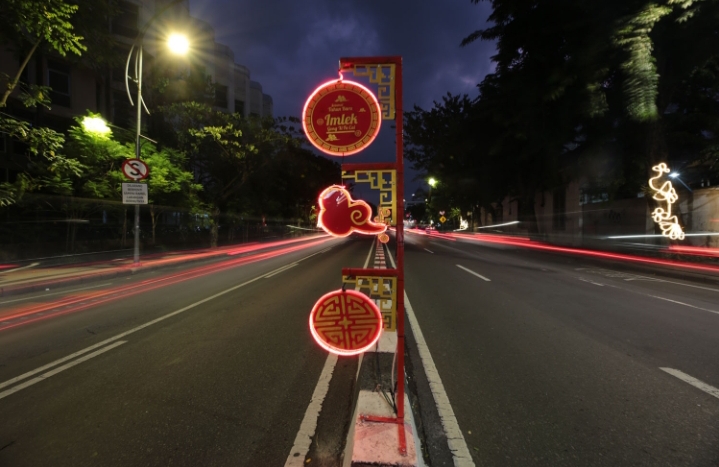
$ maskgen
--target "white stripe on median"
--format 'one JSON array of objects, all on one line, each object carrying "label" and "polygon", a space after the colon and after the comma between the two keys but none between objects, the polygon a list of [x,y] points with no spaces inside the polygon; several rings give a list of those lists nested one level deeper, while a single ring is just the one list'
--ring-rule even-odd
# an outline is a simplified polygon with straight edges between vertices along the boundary
[{"label": "white stripe on median", "polygon": [[701,381],[676,369],[661,367],[659,369],[697,388],[710,395],[719,399],[719,389]]},{"label": "white stripe on median", "polygon": [[485,281],[491,281],[490,279],[475,272],[461,265],[457,264],[456,266],[465,271],[482,279]]}]

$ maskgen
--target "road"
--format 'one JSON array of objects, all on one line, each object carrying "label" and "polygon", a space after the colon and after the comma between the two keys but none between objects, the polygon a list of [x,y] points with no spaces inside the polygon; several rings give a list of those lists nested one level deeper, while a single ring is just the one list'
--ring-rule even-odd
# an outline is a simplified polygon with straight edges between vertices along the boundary
[{"label": "road", "polygon": [[[173,267],[58,292],[0,299],[0,369],[0,466],[181,465],[285,466],[328,358],[306,331],[309,311],[319,296],[340,286],[341,267],[362,267],[369,256],[371,240],[351,238],[318,241],[237,258]],[[475,465],[558,466],[672,465],[714,466],[719,463],[719,391],[719,324],[719,282],[648,274],[619,263],[508,246],[406,235],[406,293],[458,424]],[[452,460],[422,362],[416,357],[419,328],[408,338],[410,389],[431,466],[451,465]],[[319,463],[317,452],[339,428],[328,428],[327,420],[348,415],[352,408],[332,409],[350,400],[357,361],[338,362],[322,413],[311,453]]]},{"label": "road", "polygon": [[[319,296],[341,285],[341,267],[349,265],[362,267],[370,244],[368,240],[324,240],[308,248],[171,283],[154,281],[180,274],[187,269],[164,270],[70,295],[88,294],[134,284],[148,283],[141,293],[130,293],[79,311],[0,331],[0,383],[11,381],[0,390],[0,466],[29,466],[228,465],[261,466],[284,465],[326,358],[308,334],[307,321],[311,307]],[[11,380],[93,346],[97,347],[17,381]],[[0,305],[6,307],[27,306],[26,301]],[[63,301],[63,295],[37,301]],[[69,305],[69,312],[82,304]]]},{"label": "road", "polygon": [[709,284],[627,271],[612,262],[599,263],[583,257],[541,253],[518,247],[445,240],[409,234],[406,247],[406,290],[472,457],[477,465],[609,466],[628,465],[717,465],[719,461],[719,390],[712,395],[680,380],[688,376],[712,386],[705,389],[719,388],[719,281]]}]

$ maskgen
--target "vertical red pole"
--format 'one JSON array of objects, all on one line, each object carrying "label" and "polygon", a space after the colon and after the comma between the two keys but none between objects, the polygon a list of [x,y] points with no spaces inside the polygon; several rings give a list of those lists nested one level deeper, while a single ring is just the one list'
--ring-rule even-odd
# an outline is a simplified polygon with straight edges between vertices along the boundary
[{"label": "vertical red pole", "polygon": [[396,156],[397,184],[396,191],[397,201],[396,234],[397,250],[396,254],[397,260],[396,266],[398,275],[397,286],[397,390],[396,396],[397,413],[400,423],[404,423],[404,403],[405,385],[404,376],[405,320],[404,297],[404,180],[403,157],[403,95],[402,60],[399,56],[396,60],[395,88],[396,94],[395,98]]}]

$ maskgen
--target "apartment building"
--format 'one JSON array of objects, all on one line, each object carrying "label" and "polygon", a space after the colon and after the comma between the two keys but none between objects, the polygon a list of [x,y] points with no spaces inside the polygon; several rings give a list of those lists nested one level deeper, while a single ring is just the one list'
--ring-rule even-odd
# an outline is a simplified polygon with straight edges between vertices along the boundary
[{"label": "apartment building", "polygon": [[[144,42],[144,82],[145,98],[149,103],[153,96],[149,90],[153,76],[153,66],[161,61],[162,66],[168,64],[180,70],[191,63],[201,68],[212,79],[214,94],[207,99],[218,110],[239,113],[243,115],[271,116],[273,112],[272,97],[264,93],[260,83],[252,80],[249,68],[236,62],[234,53],[229,46],[217,42],[214,30],[210,24],[190,15],[189,0],[174,2],[170,0],[121,0],[119,4],[120,14],[107,24],[118,43],[118,54],[126,56],[140,31],[149,21],[152,25],[147,31]],[[127,122],[133,120],[135,111],[131,106],[126,92],[124,63],[110,70],[96,71],[84,65],[82,60],[71,61],[60,57],[36,54],[23,72],[22,82],[51,86],[51,110],[42,110],[41,123],[36,113],[26,112],[17,101],[18,92],[14,93],[8,106],[10,112],[49,126],[63,128],[71,117],[82,114],[88,110],[101,113],[110,121],[121,126],[128,126]],[[159,38],[172,28],[182,30],[191,40],[191,55],[186,58],[170,58]],[[11,47],[0,45],[0,72],[12,76],[17,72],[21,60]]]}]

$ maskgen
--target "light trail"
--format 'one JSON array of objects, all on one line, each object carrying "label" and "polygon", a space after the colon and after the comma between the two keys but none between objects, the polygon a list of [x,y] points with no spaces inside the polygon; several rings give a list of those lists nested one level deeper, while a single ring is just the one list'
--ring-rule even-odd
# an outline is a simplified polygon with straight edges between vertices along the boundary
[{"label": "light trail", "polygon": [[[110,288],[105,290],[70,296],[53,302],[36,305],[28,305],[18,308],[15,313],[0,317],[0,327],[1,331],[59,316],[84,310],[96,306],[182,282],[247,264],[269,259],[325,243],[332,239],[328,237],[311,242],[250,256],[238,258],[220,263],[198,267],[181,273],[158,278],[150,279],[134,284]],[[12,322],[21,319],[21,322]]]},{"label": "light trail", "polygon": [[[688,270],[717,273],[719,273],[719,267],[706,265],[702,265],[678,261],[673,261],[650,258],[618,253],[613,253],[580,249],[581,248],[563,247],[555,246],[534,242],[527,239],[515,239],[511,238],[487,235],[472,235],[464,234],[461,238],[474,241],[514,246],[554,252],[586,256],[605,259],[621,260],[653,265],[677,267]],[[455,234],[458,238],[461,234]]]}]

